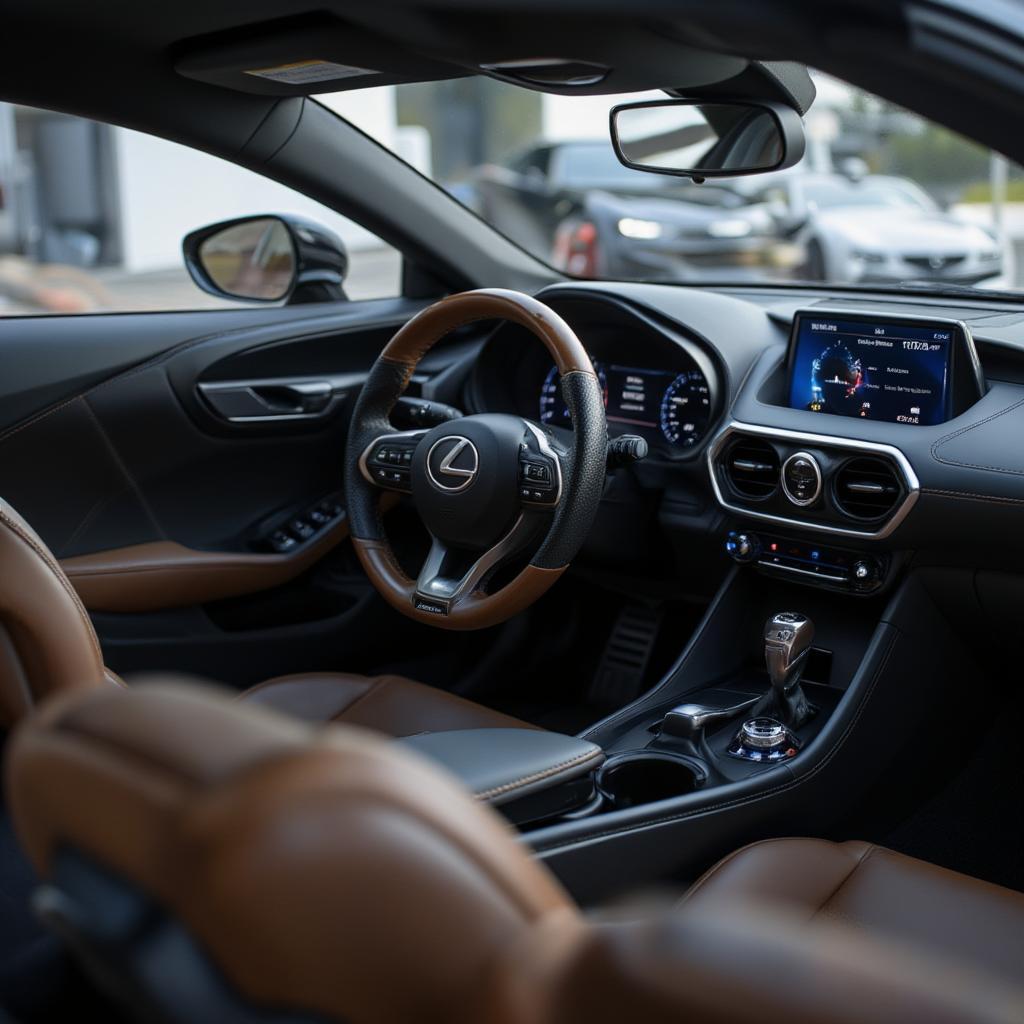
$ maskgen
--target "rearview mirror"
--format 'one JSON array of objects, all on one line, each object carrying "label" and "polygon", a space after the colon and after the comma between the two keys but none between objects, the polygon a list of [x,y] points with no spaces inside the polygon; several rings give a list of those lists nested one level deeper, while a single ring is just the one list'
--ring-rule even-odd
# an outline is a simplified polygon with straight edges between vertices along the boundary
[{"label": "rearview mirror", "polygon": [[767,102],[709,102],[679,99],[617,105],[611,110],[610,119],[612,142],[619,160],[627,166],[638,170],[692,178],[698,182],[710,177],[736,176],[777,170],[794,165],[803,155],[805,144],[802,121],[796,111],[782,104]]},{"label": "rearview mirror", "polygon": [[344,299],[343,283],[348,267],[348,256],[343,242],[331,231],[303,218],[289,215],[258,215],[213,224],[192,232],[183,239],[184,260],[193,281],[203,290],[220,297],[267,303],[285,301],[292,303]]}]

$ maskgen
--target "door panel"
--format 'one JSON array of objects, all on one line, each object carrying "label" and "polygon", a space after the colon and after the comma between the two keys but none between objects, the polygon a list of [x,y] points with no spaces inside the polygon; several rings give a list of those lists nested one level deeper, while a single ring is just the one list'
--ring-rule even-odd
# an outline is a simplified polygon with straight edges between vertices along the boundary
[{"label": "door panel", "polygon": [[[212,314],[48,318],[30,367],[37,395],[60,400],[36,406],[0,434],[0,473],[6,498],[30,521],[63,562],[95,618],[108,662],[114,670],[165,669],[190,671],[244,684],[278,671],[366,667],[380,656],[381,636],[400,636],[410,628],[375,598],[350,553],[342,504],[342,458],[349,415],[359,383],[392,332],[425,304],[401,299],[303,308],[287,317],[229,311]],[[200,383],[285,378],[346,382],[324,417],[230,423],[203,396]],[[478,343],[475,337],[453,339],[432,352],[416,382],[430,394],[430,378],[457,365]],[[8,389],[21,373],[20,364],[9,358],[21,321],[0,321],[0,350]],[[314,529],[283,550],[275,547],[275,538],[300,516]],[[71,380],[66,379],[59,359],[44,356],[72,348],[81,345]],[[133,364],[124,358],[146,324],[160,341],[141,345]],[[89,338],[103,333],[109,342],[97,348],[95,367],[81,357]],[[440,400],[451,400],[459,378],[448,371]],[[326,512],[314,523],[310,515],[327,499]]]}]

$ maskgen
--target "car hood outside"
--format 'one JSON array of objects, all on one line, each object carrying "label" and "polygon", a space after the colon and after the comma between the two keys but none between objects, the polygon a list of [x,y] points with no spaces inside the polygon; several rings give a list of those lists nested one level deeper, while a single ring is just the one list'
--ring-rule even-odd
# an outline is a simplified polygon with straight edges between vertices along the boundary
[{"label": "car hood outside", "polygon": [[886,252],[952,254],[974,249],[991,249],[996,244],[991,236],[981,228],[958,220],[947,214],[890,207],[851,207],[815,211],[813,218],[816,224],[830,231],[839,233],[854,246],[870,251]]},{"label": "car hood outside", "polygon": [[649,220],[665,225],[690,230],[699,230],[716,221],[731,220],[743,220],[749,222],[754,230],[763,230],[767,225],[761,222],[768,220],[762,212],[743,207],[731,207],[691,202],[681,199],[629,196],[601,191],[594,191],[586,194],[584,201],[585,208],[599,206],[606,215]]}]

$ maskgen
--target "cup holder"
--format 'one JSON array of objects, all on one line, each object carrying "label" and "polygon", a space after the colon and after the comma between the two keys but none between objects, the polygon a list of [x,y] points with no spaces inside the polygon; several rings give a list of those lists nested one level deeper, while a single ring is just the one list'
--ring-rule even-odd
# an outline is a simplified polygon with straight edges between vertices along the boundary
[{"label": "cup holder", "polygon": [[699,761],[680,755],[657,751],[639,750],[623,752],[608,759],[600,768],[596,777],[596,789],[614,809],[628,808],[680,796],[694,791],[706,782],[706,771]]}]

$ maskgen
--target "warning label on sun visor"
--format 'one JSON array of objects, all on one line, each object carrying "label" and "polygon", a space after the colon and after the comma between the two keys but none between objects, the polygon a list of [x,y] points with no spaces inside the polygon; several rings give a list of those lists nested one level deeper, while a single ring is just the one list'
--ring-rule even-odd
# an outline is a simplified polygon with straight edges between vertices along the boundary
[{"label": "warning label on sun visor", "polygon": [[282,83],[298,85],[343,79],[380,73],[373,70],[354,66],[343,65],[318,59],[312,59],[259,69],[245,70],[246,74]]}]

